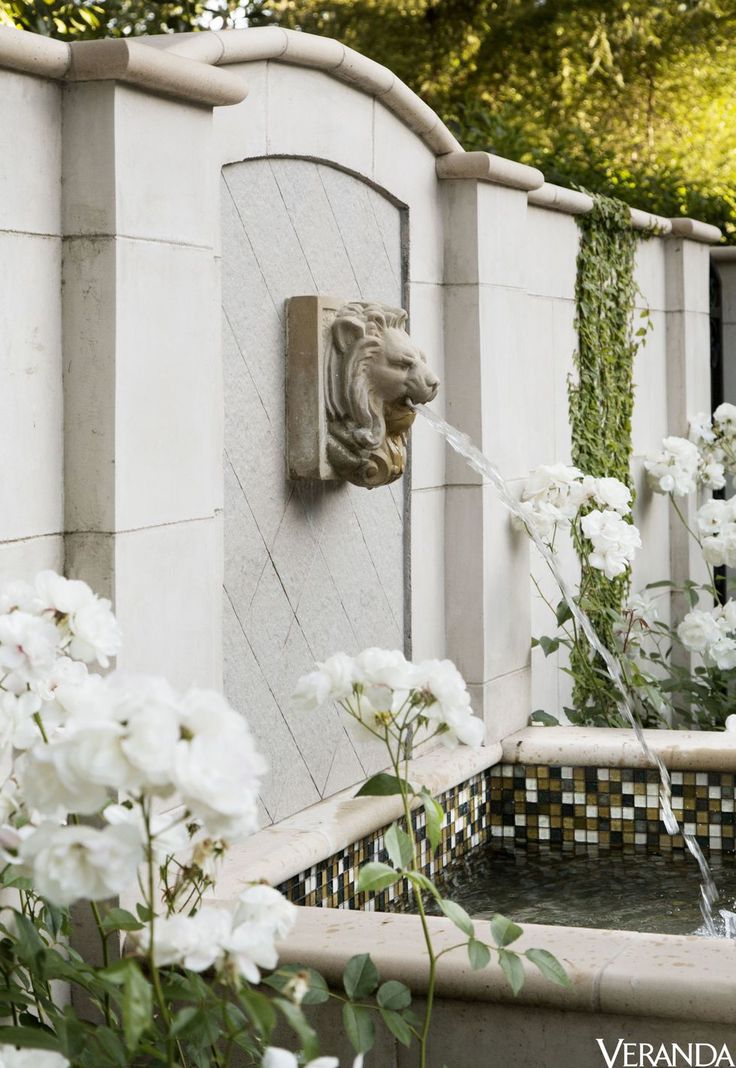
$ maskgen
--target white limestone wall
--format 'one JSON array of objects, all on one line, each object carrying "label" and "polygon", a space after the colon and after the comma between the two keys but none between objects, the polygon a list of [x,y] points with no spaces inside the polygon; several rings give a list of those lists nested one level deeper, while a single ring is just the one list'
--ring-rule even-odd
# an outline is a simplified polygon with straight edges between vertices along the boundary
[{"label": "white limestone wall", "polygon": [[348,733],[339,710],[327,707],[309,718],[291,708],[290,697],[296,678],[336,650],[356,653],[372,644],[403,649],[408,638],[404,617],[404,515],[406,482],[368,492],[348,484],[291,482],[286,478],[284,380],[285,299],[295,294],[338,294],[346,299],[370,299],[402,305],[402,212],[377,191],[344,171],[303,159],[272,158],[233,163],[224,168],[221,189],[225,463],[224,537],[225,541],[224,657],[225,691],[234,706],[246,714],[272,770],[262,796],[268,817],[277,821],[357,781],[383,766],[383,750]]},{"label": "white limestone wall", "polygon": [[[124,668],[165,673],[177,685],[221,685],[250,720],[274,770],[263,794],[263,820],[276,820],[358,780],[376,765],[376,752],[348,737],[332,710],[312,719],[295,717],[287,699],[298,676],[317,657],[370,644],[402,646],[416,658],[451,656],[463,670],[491,741],[522,727],[534,707],[556,711],[569,691],[555,664],[530,657],[531,636],[549,629],[547,610],[531,589],[529,549],[486,483],[467,469],[420,420],[412,433],[411,469],[403,484],[381,491],[287,485],[283,457],[284,299],[316,292],[405,304],[413,333],[444,385],[433,407],[479,442],[519,493],[530,467],[569,458],[566,383],[574,349],[575,212],[587,209],[585,196],[545,185],[540,172],[484,153],[465,153],[435,115],[388,71],[333,42],[269,29],[135,42],[89,42],[65,46],[0,29],[0,149],[11,164],[0,171],[0,337],[5,474],[0,481],[0,577],[61,565],[113,598],[126,634]],[[676,233],[641,242],[637,274],[655,326],[636,367],[635,454],[642,455],[695,410],[707,408],[707,229],[677,219]],[[635,576],[640,583],[694,566],[686,546],[671,535],[664,502],[647,496],[638,465],[638,516],[647,543]]]},{"label": "white limestone wall", "polygon": [[63,557],[63,427],[61,330],[61,88],[57,83],[26,73],[0,70],[0,239],[0,430],[3,460],[0,481],[0,582],[16,577],[31,577],[42,567],[60,567]]}]

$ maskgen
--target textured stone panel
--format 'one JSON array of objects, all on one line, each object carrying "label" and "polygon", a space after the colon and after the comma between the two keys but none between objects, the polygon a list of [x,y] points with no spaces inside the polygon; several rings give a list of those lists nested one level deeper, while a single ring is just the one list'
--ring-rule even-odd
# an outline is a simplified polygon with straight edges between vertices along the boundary
[{"label": "textured stone panel", "polygon": [[288,700],[298,677],[315,661],[341,649],[353,653],[368,645],[404,647],[403,482],[371,492],[345,484],[291,482],[286,478],[284,405],[285,371],[284,300],[294,295],[320,293],[401,304],[402,255],[401,214],[395,206],[357,178],[305,159],[252,160],[225,167],[222,180],[222,262],[225,411],[225,580],[224,603],[225,689],[232,703],[246,715],[271,768],[261,799],[269,820],[276,821],[359,780],[382,765],[382,752],[371,742],[349,733],[337,709],[327,708],[309,718],[295,711]]}]

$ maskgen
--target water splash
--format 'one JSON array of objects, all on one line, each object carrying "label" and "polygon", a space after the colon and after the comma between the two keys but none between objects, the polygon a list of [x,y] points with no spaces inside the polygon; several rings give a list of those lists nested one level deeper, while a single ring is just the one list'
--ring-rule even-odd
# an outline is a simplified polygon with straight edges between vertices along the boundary
[{"label": "water splash", "polygon": [[[485,478],[495,487],[499,498],[509,511],[523,523],[536,547],[556,580],[566,605],[592,648],[604,663],[609,676],[618,692],[620,711],[631,727],[644,756],[651,766],[657,770],[660,778],[659,801],[664,825],[669,835],[681,833],[686,846],[699,867],[701,878],[701,897],[700,906],[704,924],[704,933],[714,937],[720,934],[713,916],[713,910],[719,896],[713,877],[703,852],[695,836],[681,831],[673,810],[670,774],[660,757],[651,750],[635,711],[633,699],[618,660],[599,638],[590,619],[577,603],[572,589],[562,573],[556,556],[539,534],[528,524],[528,517],[510,491],[506,482],[495,466],[472,442],[469,437],[422,405],[415,405],[415,410],[424,417],[433,429],[442,435],[455,452],[464,458],[470,467]],[[730,938],[736,934],[736,917],[733,923],[724,916],[726,936]]]}]

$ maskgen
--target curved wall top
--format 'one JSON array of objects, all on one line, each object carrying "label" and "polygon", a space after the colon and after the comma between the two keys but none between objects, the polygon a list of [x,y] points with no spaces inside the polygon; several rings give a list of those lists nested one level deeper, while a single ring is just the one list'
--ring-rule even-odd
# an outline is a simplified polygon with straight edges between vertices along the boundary
[{"label": "curved wall top", "polygon": [[[528,190],[531,204],[571,214],[584,214],[592,209],[593,200],[587,194],[546,183],[541,171],[488,152],[466,152],[436,113],[389,69],[333,39],[275,27],[151,36],[133,39],[111,39],[65,43],[11,28],[0,27],[0,67],[65,81],[116,80],[158,93],[210,107],[233,105],[245,99],[249,88],[242,77],[225,69],[228,65],[262,61],[272,61],[320,70],[374,97],[417,134],[437,157],[438,178],[468,178]],[[632,225],[637,229],[679,236],[706,243],[719,242],[722,233],[715,227],[696,220],[681,218],[670,220],[632,208]]]}]

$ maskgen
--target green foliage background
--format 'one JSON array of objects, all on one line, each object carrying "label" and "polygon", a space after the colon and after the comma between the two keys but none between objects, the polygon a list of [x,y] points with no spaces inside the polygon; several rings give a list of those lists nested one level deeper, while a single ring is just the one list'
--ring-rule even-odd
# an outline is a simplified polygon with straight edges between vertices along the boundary
[{"label": "green foliage background", "polygon": [[731,241],[736,241],[736,99],[736,0],[245,0],[194,0],[178,3],[152,3],[141,0],[0,0],[0,22],[61,38],[171,32],[191,29],[276,24],[338,38],[394,70],[453,126],[467,149],[486,149],[540,167],[549,181],[581,185],[667,216],[689,215],[722,225]]}]

